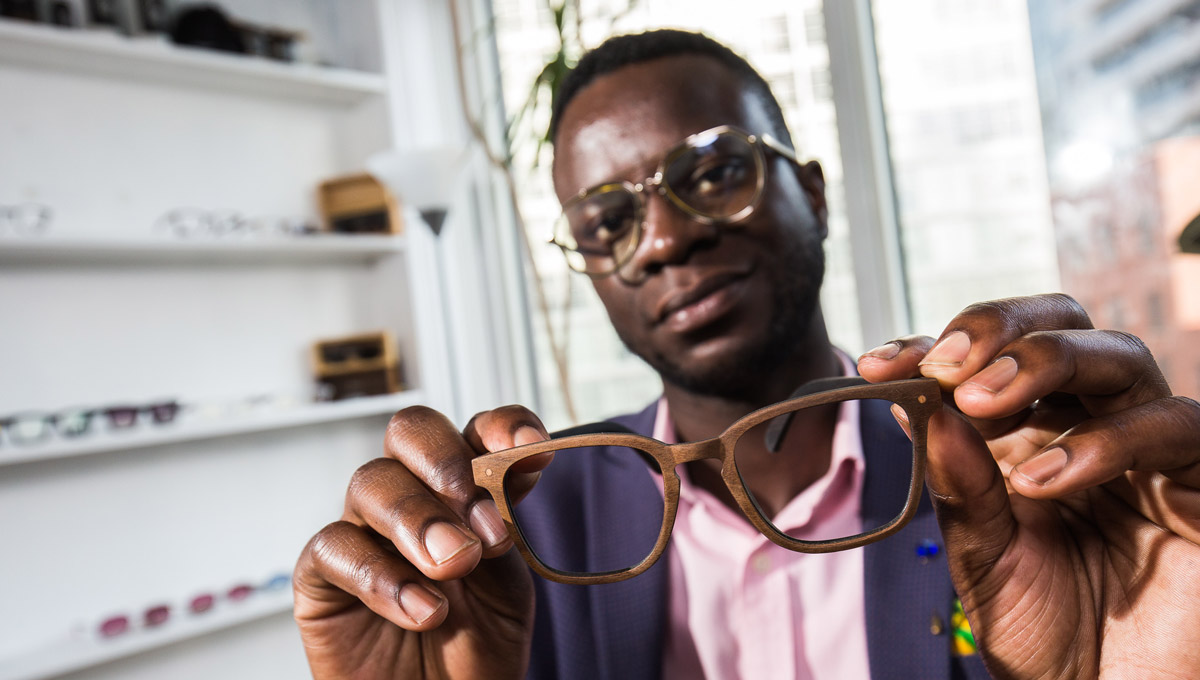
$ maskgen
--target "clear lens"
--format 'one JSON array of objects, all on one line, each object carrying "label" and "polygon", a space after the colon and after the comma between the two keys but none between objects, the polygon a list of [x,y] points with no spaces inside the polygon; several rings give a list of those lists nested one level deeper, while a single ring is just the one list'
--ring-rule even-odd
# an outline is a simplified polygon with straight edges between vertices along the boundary
[{"label": "clear lens", "polygon": [[60,412],[57,416],[56,421],[56,427],[59,434],[68,437],[74,437],[82,435],[88,431],[91,422],[92,412],[87,410],[73,410]]},{"label": "clear lens", "polygon": [[714,219],[726,219],[738,215],[754,203],[759,192],[762,163],[760,152],[749,140],[735,133],[726,132],[699,138],[668,161],[664,173],[664,185],[679,202],[699,215]]},{"label": "clear lens", "polygon": [[24,445],[37,443],[46,439],[50,433],[50,427],[53,420],[51,416],[36,414],[15,416],[10,423],[8,430],[11,440],[16,444]]},{"label": "clear lens", "polygon": [[[647,454],[624,447],[587,447],[558,450],[530,490],[530,475],[522,471],[518,462],[505,475],[505,492],[514,508],[515,522],[529,548],[540,562],[554,570],[576,575],[597,574],[627,569],[636,566],[652,553],[663,516],[665,504],[648,471],[660,472],[656,462]],[[602,506],[602,500],[648,498],[658,501],[647,505],[646,524],[656,526],[655,532],[631,532],[629,527],[608,523],[599,510],[589,513],[588,508]],[[567,518],[563,513],[575,513]]]},{"label": "clear lens", "polygon": [[[902,514],[912,481],[913,454],[911,445],[904,447],[905,436],[897,430],[899,446],[881,449],[900,452],[897,459],[871,462],[887,467],[890,487],[872,491],[872,499],[882,499],[885,504],[882,512],[847,512],[846,503],[858,503],[861,494],[847,492],[857,480],[859,474],[852,461],[836,459],[838,448],[850,445],[858,446],[859,432],[836,431],[832,475],[820,479],[782,507],[775,507],[757,498],[747,489],[764,519],[782,533],[794,539],[808,541],[821,541],[847,538],[879,529]],[[861,414],[870,409],[889,409],[893,402],[881,400],[846,400],[838,402],[796,410],[760,423],[746,431],[736,442],[734,454],[737,469],[742,478],[773,465],[775,456],[787,456],[801,467],[808,457],[829,456],[829,451],[812,443],[828,439],[806,435],[814,428],[844,414],[839,409],[852,409]],[[769,450],[774,441],[775,452]]]},{"label": "clear lens", "polygon": [[586,197],[569,205],[564,212],[565,227],[561,228],[559,239],[565,247],[579,253],[582,266],[581,271],[592,272],[611,271],[614,266],[614,259],[619,262],[636,244],[637,223],[640,218],[640,204],[638,196],[621,184],[602,187]]}]

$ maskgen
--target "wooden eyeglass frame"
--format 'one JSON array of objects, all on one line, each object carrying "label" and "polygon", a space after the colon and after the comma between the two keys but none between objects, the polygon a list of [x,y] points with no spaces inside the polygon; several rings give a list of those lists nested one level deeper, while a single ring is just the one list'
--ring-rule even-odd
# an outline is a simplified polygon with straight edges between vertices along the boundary
[{"label": "wooden eyeglass frame", "polygon": [[[928,420],[941,406],[941,391],[935,378],[919,378],[872,384],[859,377],[821,379],[803,385],[791,398],[757,410],[739,419],[719,436],[701,441],[669,445],[649,437],[631,433],[601,433],[570,435],[479,456],[472,461],[475,484],[489,491],[519,552],[538,575],[558,583],[585,585],[611,583],[638,576],[654,564],[665,551],[678,508],[680,481],[673,469],[680,464],[705,459],[722,460],[721,478],[744,515],[769,540],[786,549],[806,553],[826,553],[859,547],[882,539],[900,530],[915,514],[922,494],[925,470]],[[858,399],[887,400],[902,407],[907,414],[913,449],[913,459],[908,495],[901,513],[881,527],[845,538],[811,541],[794,539],[779,531],[767,520],[751,495],[745,490],[735,464],[734,449],[737,440],[750,429],[785,414],[812,407]],[[653,457],[662,473],[665,506],[660,532],[652,551],[637,565],[622,569],[589,574],[561,571],[544,564],[528,546],[515,520],[503,482],[510,466],[531,456],[573,448],[602,446],[627,447]],[[775,450],[789,419],[782,419],[768,427],[766,437],[769,450]]]}]

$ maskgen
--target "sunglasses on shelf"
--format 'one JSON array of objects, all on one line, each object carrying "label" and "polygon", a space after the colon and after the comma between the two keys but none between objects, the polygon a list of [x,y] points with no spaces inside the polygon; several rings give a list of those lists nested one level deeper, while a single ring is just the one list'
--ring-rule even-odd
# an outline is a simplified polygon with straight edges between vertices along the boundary
[{"label": "sunglasses on shelf", "polygon": [[111,616],[104,619],[96,626],[95,631],[98,636],[105,639],[120,637],[136,629],[147,630],[162,626],[177,616],[174,612],[178,611],[190,616],[202,615],[216,609],[221,602],[232,603],[240,603],[259,593],[279,591],[289,587],[291,583],[291,575],[287,573],[278,573],[261,584],[239,583],[221,592],[202,592],[190,598],[181,607],[174,607],[168,603],[156,603],[136,615],[124,613]]},{"label": "sunglasses on shelf", "polygon": [[175,399],[143,405],[121,405],[92,409],[66,409],[56,412],[34,412],[17,414],[0,419],[0,435],[15,445],[30,445],[42,443],[55,434],[67,439],[75,438],[90,433],[94,419],[106,418],[110,429],[118,430],[130,428],[138,424],[141,415],[146,414],[154,425],[172,423],[183,408]]}]

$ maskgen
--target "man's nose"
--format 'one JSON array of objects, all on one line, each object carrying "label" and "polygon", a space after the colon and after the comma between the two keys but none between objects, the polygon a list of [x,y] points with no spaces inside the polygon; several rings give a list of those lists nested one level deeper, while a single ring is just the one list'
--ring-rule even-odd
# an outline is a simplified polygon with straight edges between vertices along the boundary
[{"label": "man's nose", "polygon": [[667,266],[684,264],[696,250],[713,245],[719,236],[719,227],[710,223],[706,223],[673,202],[669,197],[658,191],[648,191],[646,195],[646,206],[643,216],[640,241],[632,257],[621,270],[626,280],[638,282]]}]

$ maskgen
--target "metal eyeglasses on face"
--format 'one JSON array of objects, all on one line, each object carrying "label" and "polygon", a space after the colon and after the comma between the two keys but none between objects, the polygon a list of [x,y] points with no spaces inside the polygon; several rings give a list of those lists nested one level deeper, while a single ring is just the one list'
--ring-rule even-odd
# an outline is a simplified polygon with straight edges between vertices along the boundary
[{"label": "metal eyeglasses on face", "polygon": [[565,202],[550,241],[562,249],[572,270],[594,276],[602,276],[615,272],[631,283],[638,277],[627,267],[642,239],[647,200],[646,192],[655,192],[697,222],[707,225],[726,226],[739,224],[752,214],[763,193],[766,176],[766,153],[772,152],[798,165],[794,151],[768,134],[754,135],[732,126],[723,125],[690,136],[664,154],[653,175],[638,183],[626,181],[610,182],[583,190]]}]

